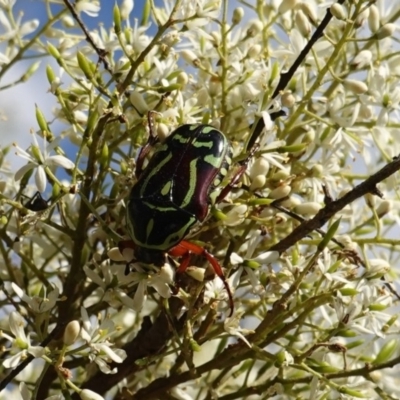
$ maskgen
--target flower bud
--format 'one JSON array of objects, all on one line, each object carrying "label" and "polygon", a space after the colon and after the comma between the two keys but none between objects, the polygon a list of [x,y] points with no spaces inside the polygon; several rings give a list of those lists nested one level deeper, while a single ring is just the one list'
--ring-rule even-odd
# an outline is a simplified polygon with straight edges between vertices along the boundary
[{"label": "flower bud", "polygon": [[190,65],[191,65],[197,68],[199,67],[201,63],[197,56],[193,51],[189,50],[182,50],[180,53],[185,61]]},{"label": "flower bud", "polygon": [[262,46],[258,44],[254,44],[254,45],[250,47],[247,53],[247,56],[252,59],[257,59],[260,55],[262,51]]},{"label": "flower bud", "polygon": [[47,65],[46,68],[46,75],[48,80],[51,85],[56,78],[56,76],[54,72],[54,71],[50,65]]},{"label": "flower bud", "polygon": [[61,21],[63,26],[66,28],[73,28],[75,26],[75,22],[73,18],[71,16],[67,15],[63,17],[62,17]]},{"label": "flower bud", "polygon": [[189,78],[186,72],[182,71],[182,73],[181,71],[177,77],[177,83],[182,87],[186,85],[188,83],[189,79]]},{"label": "flower bud", "polygon": [[63,337],[63,341],[66,346],[70,346],[71,345],[75,342],[79,335],[80,331],[80,325],[78,321],[77,320],[73,320],[68,323],[64,331]]},{"label": "flower bud", "polygon": [[233,13],[232,20],[232,24],[235,25],[239,24],[241,21],[244,15],[244,11],[242,7],[238,7],[236,8],[235,8]]},{"label": "flower bud", "polygon": [[285,197],[289,195],[291,191],[291,187],[288,185],[284,184],[276,188],[269,193],[268,197],[274,199],[280,199]]},{"label": "flower bud", "polygon": [[294,106],[295,102],[295,98],[291,92],[287,92],[283,94],[282,93],[281,100],[282,106],[289,108],[291,108]]},{"label": "flower bud", "polygon": [[287,12],[287,11],[294,10],[298,2],[298,0],[282,0],[282,1],[278,8],[278,12],[279,14],[283,14]]},{"label": "flower bud", "polygon": [[304,37],[308,37],[310,35],[311,29],[311,25],[309,21],[303,12],[304,11],[298,10],[295,17],[296,26],[297,26],[300,32]]},{"label": "flower bud", "polygon": [[372,4],[370,7],[370,11],[368,19],[368,25],[370,30],[374,35],[377,31],[378,32],[380,25],[380,17],[378,7],[377,9],[376,5]]},{"label": "flower bud", "polygon": [[322,207],[319,203],[315,202],[307,202],[298,205],[294,208],[295,212],[301,215],[315,215]]},{"label": "flower bud", "polygon": [[344,8],[341,4],[337,3],[335,3],[330,7],[330,11],[332,15],[336,18],[340,20],[345,20],[347,17]]},{"label": "flower bud", "polygon": [[252,166],[249,174],[251,179],[255,179],[258,175],[267,175],[270,167],[269,162],[263,157],[258,157],[254,162]]},{"label": "flower bud", "polygon": [[92,63],[81,51],[77,51],[77,58],[78,64],[80,68],[84,74],[87,79],[93,79],[93,74]]},{"label": "flower bud", "polygon": [[341,243],[345,250],[355,251],[357,249],[357,245],[356,243],[352,241],[351,237],[348,235],[336,235],[336,240],[340,243]]},{"label": "flower bud", "polygon": [[249,27],[247,30],[247,35],[250,37],[254,37],[263,30],[263,25],[261,21],[259,20],[252,20]]},{"label": "flower bud", "polygon": [[368,86],[363,82],[358,80],[348,79],[344,80],[343,83],[344,87],[350,90],[355,94],[359,95],[364,93],[368,90]]},{"label": "flower bud", "polygon": [[45,117],[44,118],[44,114],[41,111],[37,105],[35,107],[35,113],[36,117],[39,127],[43,133],[46,132],[50,132],[50,130]]},{"label": "flower bud", "polygon": [[287,199],[283,200],[279,203],[281,206],[286,208],[291,209],[299,204],[301,204],[301,200],[299,198],[291,196],[290,195]]},{"label": "flower bud", "polygon": [[389,212],[390,212],[391,208],[391,202],[387,200],[383,200],[377,207],[376,209],[376,213],[379,218],[381,218]]},{"label": "flower bud", "polygon": [[398,343],[397,339],[392,339],[385,343],[372,363],[374,365],[376,365],[389,361],[397,350],[398,348]]},{"label": "flower bud", "polygon": [[390,37],[392,36],[396,28],[396,25],[393,23],[389,23],[382,26],[377,33],[376,36],[378,40],[381,40],[385,38]]},{"label": "flower bud", "polygon": [[117,4],[115,4],[113,10],[113,16],[114,30],[117,35],[119,35],[121,32],[121,15],[120,10]]},{"label": "flower bud", "polygon": [[162,142],[168,137],[170,132],[168,127],[167,125],[163,123],[159,123],[157,126],[157,135],[160,141]]},{"label": "flower bud", "polygon": [[83,389],[79,394],[81,400],[104,400],[104,397],[88,389]]},{"label": "flower bud", "polygon": [[366,66],[371,64],[372,58],[372,54],[370,50],[362,50],[357,55],[350,64],[356,68],[361,69]]},{"label": "flower bud", "polygon": [[303,2],[299,4],[298,8],[303,11],[303,12],[309,19],[312,23],[316,23],[318,19],[318,17],[313,7],[307,2]]},{"label": "flower bud", "polygon": [[203,268],[195,267],[196,266],[191,266],[187,268],[185,272],[191,277],[196,280],[200,282],[202,282],[204,281],[205,271],[207,271]]},{"label": "flower bud", "polygon": [[135,90],[133,90],[129,97],[130,101],[139,114],[144,115],[149,109],[147,104],[143,96],[139,91]]},{"label": "flower bud", "polygon": [[144,0],[146,1],[142,2],[142,9],[143,7],[142,17],[140,22],[140,26],[146,26],[148,23],[151,13],[151,4],[152,4],[151,0]]},{"label": "flower bud", "polygon": [[57,60],[61,58],[61,56],[59,52],[56,47],[53,44],[49,43],[47,45],[47,49],[50,54],[51,55]]},{"label": "flower bud", "polygon": [[123,3],[122,1],[120,12],[122,20],[126,20],[130,17],[129,16],[133,9],[134,5],[133,0],[123,0]]},{"label": "flower bud", "polygon": [[263,187],[266,183],[266,176],[264,175],[257,175],[252,181],[250,188],[250,191],[254,191]]}]

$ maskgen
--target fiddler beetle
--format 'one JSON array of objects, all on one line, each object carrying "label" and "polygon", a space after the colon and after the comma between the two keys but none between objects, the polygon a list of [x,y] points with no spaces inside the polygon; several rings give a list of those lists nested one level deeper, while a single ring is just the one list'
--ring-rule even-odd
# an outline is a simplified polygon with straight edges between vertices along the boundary
[{"label": "fiddler beetle", "polygon": [[128,230],[133,243],[135,261],[145,264],[150,264],[161,267],[165,264],[167,255],[181,258],[177,273],[183,273],[189,265],[191,254],[200,255],[210,263],[216,274],[222,281],[229,297],[230,315],[234,312],[233,297],[220,265],[216,258],[200,245],[184,240],[194,226],[201,223],[207,218],[211,206],[223,200],[243,174],[254,151],[241,163],[240,167],[226,187],[220,187],[232,163],[232,147],[224,134],[212,126],[203,124],[186,124],[179,127],[168,136],[164,142],[158,144],[146,167],[143,169],[144,160],[154,145],[158,142],[150,115],[149,120],[150,135],[147,143],[140,151],[136,165],[137,182],[132,187],[127,205],[127,218]]}]

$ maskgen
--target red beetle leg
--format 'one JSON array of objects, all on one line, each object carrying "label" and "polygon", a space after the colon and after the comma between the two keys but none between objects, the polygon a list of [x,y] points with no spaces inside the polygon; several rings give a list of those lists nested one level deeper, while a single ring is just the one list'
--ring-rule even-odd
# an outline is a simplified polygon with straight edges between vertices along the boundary
[{"label": "red beetle leg", "polygon": [[222,190],[218,196],[215,202],[216,204],[222,201],[236,185],[246,171],[248,164],[250,160],[258,149],[260,147],[256,144],[251,151],[247,158],[240,163],[240,167],[235,174],[229,183]]},{"label": "red beetle leg", "polygon": [[169,255],[176,257],[183,257],[182,261],[176,273],[182,273],[186,270],[189,265],[191,253],[205,257],[212,266],[216,274],[222,281],[229,298],[230,312],[229,318],[233,314],[234,306],[233,298],[232,293],[226,280],[221,267],[215,257],[202,247],[193,243],[183,240],[176,246],[169,251]]}]

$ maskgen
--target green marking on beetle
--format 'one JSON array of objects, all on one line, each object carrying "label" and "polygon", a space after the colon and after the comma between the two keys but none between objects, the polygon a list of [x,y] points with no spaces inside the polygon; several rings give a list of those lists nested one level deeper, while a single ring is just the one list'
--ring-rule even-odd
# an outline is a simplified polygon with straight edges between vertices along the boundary
[{"label": "green marking on beetle", "polygon": [[214,143],[215,142],[210,141],[206,142],[198,141],[196,141],[192,143],[193,146],[197,148],[207,148],[211,149],[213,147]]},{"label": "green marking on beetle", "polygon": [[145,197],[145,194],[147,186],[150,180],[159,173],[159,172],[163,167],[166,163],[167,164],[172,157],[172,154],[170,153],[154,168],[153,168],[149,174],[146,179],[143,183],[140,193],[141,197]]},{"label": "green marking on beetle", "polygon": [[223,160],[224,159],[220,157],[216,157],[211,154],[208,155],[204,157],[204,161],[208,163],[217,169],[221,166]]},{"label": "green marking on beetle", "polygon": [[171,139],[174,141],[176,141],[182,144],[186,144],[189,143],[192,139],[191,137],[187,137],[177,134]]},{"label": "green marking on beetle", "polygon": [[197,182],[197,163],[199,159],[198,157],[190,162],[189,169],[189,176],[190,174],[189,182],[189,186],[185,196],[180,206],[182,208],[183,208],[189,204],[193,197],[195,190]]},{"label": "green marking on beetle", "polygon": [[166,246],[170,248],[180,242],[187,232],[197,221],[195,217],[191,217],[185,225],[184,225],[177,231],[168,236],[163,243]]},{"label": "green marking on beetle", "polygon": [[150,209],[159,211],[160,212],[171,212],[171,211],[175,213],[177,211],[177,207],[175,206],[174,208],[173,206],[169,207],[160,207],[159,205],[155,205],[150,203],[146,201],[143,201],[143,204],[150,208]]},{"label": "green marking on beetle", "polygon": [[152,218],[150,218],[146,228],[146,238],[148,239],[153,229],[154,225],[154,219]]},{"label": "green marking on beetle", "polygon": [[171,181],[167,181],[163,188],[161,189],[161,193],[163,196],[167,196],[169,193],[171,189],[172,182]]},{"label": "green marking on beetle", "polygon": [[213,131],[219,132],[220,134],[220,131],[219,131],[215,128],[211,126],[204,126],[202,129],[202,133],[204,133],[208,134]]},{"label": "green marking on beetle", "polygon": [[221,184],[221,180],[218,178],[216,178],[213,182],[213,186],[217,187],[218,186]]}]

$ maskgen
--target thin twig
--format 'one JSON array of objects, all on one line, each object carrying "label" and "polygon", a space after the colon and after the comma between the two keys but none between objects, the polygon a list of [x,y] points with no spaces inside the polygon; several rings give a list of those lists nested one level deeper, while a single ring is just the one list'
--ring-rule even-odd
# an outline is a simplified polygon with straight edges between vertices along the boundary
[{"label": "thin twig", "polygon": [[106,58],[107,54],[108,54],[106,50],[97,46],[90,34],[87,28],[80,17],[76,11],[74,6],[67,0],[63,0],[65,5],[69,10],[71,14],[78,24],[83,32],[86,38],[86,40],[95,51],[103,64],[106,70],[114,77],[113,72]]},{"label": "thin twig", "polygon": [[[272,95],[271,99],[274,99],[288,84],[294,75],[298,68],[302,63],[305,59],[307,55],[314,45],[322,36],[326,27],[329,23],[332,17],[332,15],[329,7],[324,18],[314,32],[312,36],[304,48],[296,59],[293,64],[288,71],[280,74],[280,79]],[[247,144],[247,151],[249,151],[254,145],[261,133],[264,128],[264,121],[261,117],[257,122],[254,130]],[[273,121],[284,114],[283,110],[271,114],[271,118]],[[344,3],[344,0],[339,0],[338,3],[340,4]]]}]

